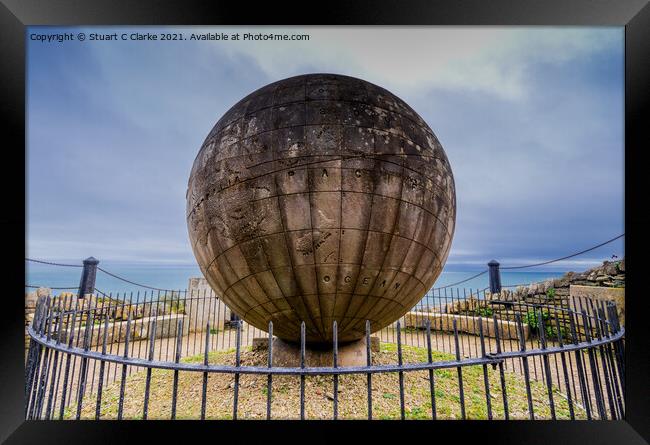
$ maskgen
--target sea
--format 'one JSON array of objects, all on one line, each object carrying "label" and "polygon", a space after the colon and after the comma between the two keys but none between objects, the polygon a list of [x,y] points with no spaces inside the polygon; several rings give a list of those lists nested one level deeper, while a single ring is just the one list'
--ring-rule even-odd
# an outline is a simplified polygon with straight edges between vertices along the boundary
[{"label": "sea", "polygon": [[[141,263],[109,262],[102,262],[99,266],[114,275],[119,276],[136,284],[129,283],[118,279],[98,270],[96,280],[96,288],[103,293],[115,295],[133,295],[156,292],[141,285],[162,289],[177,290],[181,291],[188,288],[189,279],[193,277],[203,277],[197,265],[182,265]],[[82,268],[78,267],[66,267],[26,262],[26,292],[35,290],[27,286],[58,288],[71,288],[69,289],[53,289],[53,293],[57,295],[61,292],[76,292],[79,286]],[[501,271],[501,278],[502,286],[508,286],[538,282],[562,276],[564,271]],[[433,287],[438,288],[455,284],[477,274],[482,270],[455,271],[443,270]],[[470,290],[483,290],[489,286],[488,274],[485,273],[477,277],[452,287]]]}]

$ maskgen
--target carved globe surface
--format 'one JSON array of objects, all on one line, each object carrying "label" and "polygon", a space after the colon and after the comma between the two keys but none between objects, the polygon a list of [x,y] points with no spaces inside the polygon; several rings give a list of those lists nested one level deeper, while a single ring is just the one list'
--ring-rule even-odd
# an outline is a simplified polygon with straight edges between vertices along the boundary
[{"label": "carved globe surface", "polygon": [[264,86],[241,100],[222,116],[206,138],[194,162],[188,186],[186,213],[191,244],[202,272],[216,293],[245,321],[265,331],[272,320],[275,335],[289,341],[299,341],[301,320],[305,322],[307,342],[332,342],[332,321],[337,320],[339,342],[351,341],[365,336],[365,320],[370,320],[372,332],[389,325],[411,309],[432,286],[446,262],[454,230],[456,206],[454,182],[450,165],[441,144],[424,120],[402,100],[381,87],[356,78],[329,74],[309,74],[286,79]]}]

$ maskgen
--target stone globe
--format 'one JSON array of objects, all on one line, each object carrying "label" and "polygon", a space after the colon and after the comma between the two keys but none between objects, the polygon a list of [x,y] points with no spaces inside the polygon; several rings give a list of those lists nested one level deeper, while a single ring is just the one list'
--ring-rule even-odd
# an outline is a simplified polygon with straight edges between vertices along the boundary
[{"label": "stone globe", "polygon": [[300,322],[305,322],[307,343],[332,343],[334,320],[340,343],[362,339],[369,319],[372,333],[389,325],[409,311],[433,285],[447,259],[455,227],[456,200],[453,175],[446,153],[430,127],[407,103],[385,89],[361,79],[335,74],[306,74],[271,83],[244,97],[223,115],[208,134],[195,159],[188,183],[186,215],[191,246],[203,274],[218,296],[246,322],[265,331],[272,320],[274,335],[289,342],[300,341]]}]

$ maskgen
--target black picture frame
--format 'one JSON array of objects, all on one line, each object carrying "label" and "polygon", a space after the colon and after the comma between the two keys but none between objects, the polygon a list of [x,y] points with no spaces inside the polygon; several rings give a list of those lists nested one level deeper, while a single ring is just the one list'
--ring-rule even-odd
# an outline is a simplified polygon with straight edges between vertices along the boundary
[{"label": "black picture frame", "polygon": [[[0,325],[3,359],[0,368],[0,439],[9,443],[109,443],[141,440],[180,442],[203,440],[253,442],[252,437],[266,441],[274,439],[314,443],[383,438],[395,433],[398,441],[445,440],[527,444],[573,443],[594,444],[642,444],[650,440],[650,353],[641,277],[648,240],[646,230],[650,221],[643,179],[647,164],[643,162],[646,123],[643,118],[648,110],[650,58],[650,7],[647,0],[469,0],[381,2],[372,1],[283,4],[268,2],[258,5],[248,2],[180,2],[108,0],[80,1],[2,0],[0,7],[0,80],[5,169],[2,175],[7,198],[1,221],[5,242],[5,277],[12,277],[4,302],[5,313]],[[25,135],[25,28],[31,25],[298,25],[386,25],[617,26],[625,26],[625,189],[626,263],[629,270],[626,295],[626,421],[531,422],[519,421],[365,422],[205,422],[179,423],[159,421],[145,422],[90,422],[24,421],[24,336],[23,315],[24,270],[25,234],[25,173]]]}]

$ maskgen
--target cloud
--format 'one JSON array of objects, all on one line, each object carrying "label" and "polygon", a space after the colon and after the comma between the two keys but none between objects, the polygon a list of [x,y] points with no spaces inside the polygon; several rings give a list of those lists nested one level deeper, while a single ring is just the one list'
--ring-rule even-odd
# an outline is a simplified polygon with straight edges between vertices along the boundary
[{"label": "cloud", "polygon": [[529,86],[527,76],[532,63],[565,63],[577,57],[594,53],[618,44],[621,36],[620,30],[596,30],[585,28],[538,28],[456,27],[312,27],[299,30],[295,28],[264,28],[265,33],[285,33],[308,32],[310,41],[284,42],[263,41],[215,42],[212,47],[232,56],[243,55],[252,59],[269,77],[276,79],[299,74],[311,68],[358,76],[372,82],[410,94],[433,88],[483,92],[499,97],[513,100],[525,97]]},{"label": "cloud", "polygon": [[[30,44],[28,71],[28,254],[42,258],[83,258],[91,254],[104,259],[193,261],[184,218],[185,192],[189,171],[200,144],[218,118],[240,98],[271,81],[306,72],[338,72],[363,78],[389,89],[407,101],[428,122],[442,142],[454,172],[458,201],[456,231],[448,263],[470,268],[483,267],[490,258],[517,264],[563,256],[623,232],[623,29],[605,28],[313,28],[284,28],[282,32],[310,33],[310,42],[187,42],[182,44],[130,43],[37,47]],[[606,256],[623,251],[621,244],[601,251]],[[213,28],[209,31],[242,32],[243,28]],[[275,28],[264,28],[264,32],[280,32]],[[187,32],[207,31],[192,27]]]},{"label": "cloud", "polygon": [[[554,263],[545,266],[543,270],[549,270],[582,271],[601,264],[603,260],[599,257],[597,258],[578,260],[567,260]],[[447,266],[472,266],[475,270],[487,269],[487,261],[471,260],[464,261],[451,258],[447,262]],[[545,259],[525,258],[505,258],[500,260],[502,265],[516,265],[537,264],[545,261]],[[536,272],[540,270],[539,266],[538,268],[528,268],[511,270],[513,272]],[[505,269],[501,272],[511,272],[509,269]]]}]

